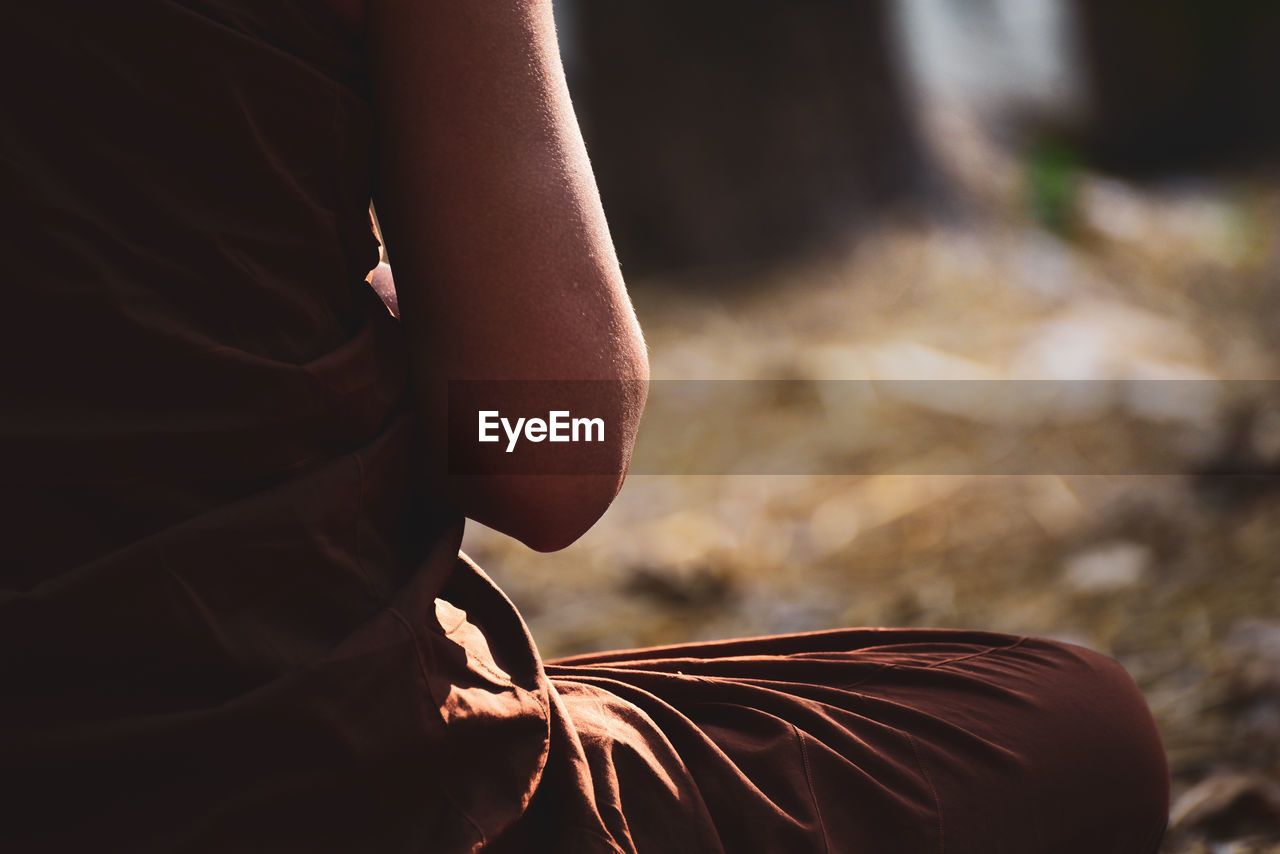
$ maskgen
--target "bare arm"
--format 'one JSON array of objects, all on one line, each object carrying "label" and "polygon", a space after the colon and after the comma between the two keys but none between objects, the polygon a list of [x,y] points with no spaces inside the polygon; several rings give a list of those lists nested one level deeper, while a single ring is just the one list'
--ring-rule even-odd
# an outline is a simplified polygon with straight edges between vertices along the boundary
[{"label": "bare arm", "polygon": [[[420,0],[367,0],[366,14],[377,139],[375,202],[394,268],[400,314],[409,334],[418,393],[429,442],[443,443],[445,386],[449,380],[648,380],[648,365],[641,334],[624,287],[558,57],[549,0],[471,0],[443,3]],[[561,548],[582,534],[606,509],[622,482],[644,399],[634,383],[600,383],[593,408],[616,426],[606,473],[585,475],[493,475],[450,479],[448,487],[462,512],[542,550]]]}]

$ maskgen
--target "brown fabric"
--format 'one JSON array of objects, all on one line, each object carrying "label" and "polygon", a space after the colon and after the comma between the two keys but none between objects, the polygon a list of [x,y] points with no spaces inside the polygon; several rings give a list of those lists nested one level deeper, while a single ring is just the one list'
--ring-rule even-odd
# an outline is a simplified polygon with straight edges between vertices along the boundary
[{"label": "brown fabric", "polygon": [[462,528],[412,476],[419,453],[400,330],[362,280],[377,258],[367,216],[370,145],[361,46],[319,0],[41,0],[0,10],[0,55],[6,87],[0,131],[0,252],[6,275],[0,367],[0,783],[0,849],[20,851],[508,851],[1151,852],[1162,827],[1167,790],[1160,744],[1137,690],[1114,662],[1069,646],[969,632],[853,631],[594,656],[544,666],[515,608],[458,550]]},{"label": "brown fabric", "polygon": [[[1151,854],[1158,846],[1167,813],[1167,774],[1161,743],[1140,694],[1122,668],[1109,658],[1069,645],[981,632],[919,629],[853,629],[840,631],[587,656],[547,665],[557,695],[556,718],[564,749],[554,750],[547,778],[595,795],[594,811],[553,807],[550,787],[535,798],[533,815],[544,806],[555,817],[534,831],[532,850],[578,850],[559,830],[574,825],[614,839],[624,851],[921,852],[1011,854],[1088,852]],[[581,850],[615,850],[598,842]]]}]

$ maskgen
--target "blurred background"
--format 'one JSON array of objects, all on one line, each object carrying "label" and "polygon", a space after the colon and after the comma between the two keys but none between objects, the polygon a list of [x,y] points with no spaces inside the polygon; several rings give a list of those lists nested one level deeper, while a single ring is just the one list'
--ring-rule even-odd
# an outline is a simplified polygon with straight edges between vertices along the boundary
[{"label": "blurred background", "polygon": [[[1269,0],[872,0],[557,2],[557,20],[571,88],[658,380],[774,380],[773,392],[717,399],[754,423],[823,423],[865,462],[857,474],[704,472],[717,437],[691,435],[689,408],[650,407],[640,441],[679,451],[632,477],[605,519],[569,550],[545,556],[473,524],[464,547],[517,601],[545,655],[853,625],[952,626],[1051,636],[1117,656],[1143,688],[1168,746],[1175,797],[1165,852],[1280,852],[1280,384],[1280,192],[1280,4]],[[1130,393],[1032,412],[1045,460],[1087,444],[1092,455],[1116,454],[1113,467],[1032,466],[1025,475],[938,467],[930,454],[956,451],[955,436],[1001,436],[1008,409],[938,403],[945,395],[916,394],[855,425],[816,394],[776,394],[776,389],[829,380],[1013,380],[1043,383],[1138,381],[1206,390],[1162,398]],[[1169,464],[1156,476],[1127,468],[1135,448],[1159,444]],[[802,445],[819,437],[780,428],[777,441]]]}]

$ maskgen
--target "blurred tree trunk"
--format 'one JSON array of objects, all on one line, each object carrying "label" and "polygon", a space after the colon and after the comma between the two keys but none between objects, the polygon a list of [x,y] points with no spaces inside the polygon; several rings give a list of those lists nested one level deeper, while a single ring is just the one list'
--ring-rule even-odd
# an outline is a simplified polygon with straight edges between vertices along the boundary
[{"label": "blurred tree trunk", "polygon": [[572,86],[613,232],[627,271],[768,262],[842,236],[856,222],[913,187],[921,157],[895,65],[884,1],[831,2],[827,0],[634,0],[627,2],[584,1],[573,6],[576,47]]},{"label": "blurred tree trunk", "polygon": [[1133,172],[1159,171],[1205,165],[1239,155],[1255,155],[1274,152],[1280,137],[1280,112],[1275,103],[1280,78],[1280,3],[1273,0],[1128,0],[1075,0],[1090,78],[1092,115],[1083,140],[1091,158],[1103,166]]}]

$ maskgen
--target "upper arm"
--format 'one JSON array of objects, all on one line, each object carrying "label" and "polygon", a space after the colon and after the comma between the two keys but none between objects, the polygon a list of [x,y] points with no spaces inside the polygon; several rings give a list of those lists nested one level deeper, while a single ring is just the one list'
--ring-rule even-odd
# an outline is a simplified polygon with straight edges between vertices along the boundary
[{"label": "upper arm", "polygon": [[[647,360],[639,330],[624,287],[558,57],[549,0],[471,0],[443,3],[414,0],[365,0],[376,137],[375,202],[393,266],[401,316],[409,335],[419,398],[424,411],[441,416],[449,380],[618,380],[613,400],[605,382],[597,405],[618,424],[619,468],[624,470],[643,402],[624,382],[647,379]],[[564,530],[588,526],[611,500],[621,480],[622,470],[610,482],[607,475],[582,483],[494,477],[474,495],[462,498],[482,521],[517,526],[520,504],[532,515],[560,512],[580,517]],[[539,500],[559,495],[560,511]]]}]

